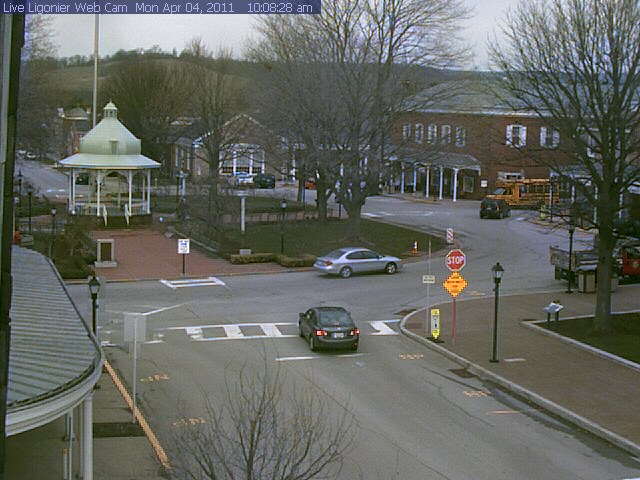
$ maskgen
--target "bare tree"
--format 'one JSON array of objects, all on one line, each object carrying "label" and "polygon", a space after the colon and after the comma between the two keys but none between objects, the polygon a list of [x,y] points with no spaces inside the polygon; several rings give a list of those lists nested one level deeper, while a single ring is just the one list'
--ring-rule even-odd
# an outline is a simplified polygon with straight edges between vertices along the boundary
[{"label": "bare tree", "polygon": [[350,411],[342,406],[337,412],[330,408],[330,399],[325,393],[310,385],[290,389],[291,393],[284,393],[285,377],[279,369],[271,373],[265,366],[257,372],[250,372],[247,366],[241,369],[239,377],[225,370],[226,391],[222,403],[216,404],[204,394],[206,414],[199,425],[175,433],[176,470],[182,478],[198,480],[263,480],[267,479],[292,480],[335,478],[353,445],[355,432],[355,421]]},{"label": "bare tree", "polygon": [[640,179],[640,170],[638,160],[640,133],[640,48],[640,4],[635,0],[539,0],[534,2],[523,1],[508,15],[503,29],[507,42],[492,42],[491,56],[502,80],[501,85],[516,108],[536,112],[560,138],[559,148],[564,148],[576,168],[585,173],[587,182],[567,173],[566,165],[555,163],[548,166],[564,181],[573,185],[597,212],[596,224],[599,234],[598,282],[595,315],[595,330],[610,331],[612,257],[616,241],[615,222],[622,207],[621,199],[628,187]]},{"label": "bare tree", "polygon": [[108,79],[102,97],[104,101],[113,101],[119,109],[119,116],[134,135],[142,140],[143,153],[161,163],[165,174],[170,174],[169,155],[169,146],[184,133],[174,123],[186,113],[186,105],[191,93],[185,70],[182,65],[156,58],[151,53],[149,59],[143,56],[122,62]]},{"label": "bare tree", "polygon": [[308,168],[318,175],[319,205],[332,192],[342,202],[352,222],[351,236],[358,238],[361,209],[368,194],[377,189],[382,162],[387,155],[386,149],[395,115],[411,92],[405,85],[418,82],[417,67],[450,65],[464,58],[465,49],[460,47],[453,29],[469,14],[460,0],[386,0],[382,1],[341,0],[324,5],[322,15],[289,17],[268,16],[261,19],[258,28],[262,38],[251,50],[251,57],[269,66],[270,70],[278,73],[278,81],[272,81],[278,91],[274,96],[280,111],[295,140],[304,147]]},{"label": "bare tree", "polygon": [[191,89],[194,93],[190,105],[200,137],[199,141],[202,154],[200,158],[209,166],[208,179],[209,183],[208,220],[210,226],[218,226],[222,205],[219,195],[219,183],[227,180],[220,177],[221,167],[239,148],[238,144],[246,126],[243,122],[231,122],[230,120],[241,111],[246,91],[245,80],[232,75],[231,68],[234,62],[231,52],[227,50],[221,50],[214,56],[207,48],[200,37],[193,38],[188,46],[182,53],[182,57],[189,61],[186,65],[191,85]]},{"label": "bare tree", "polygon": [[58,154],[55,150],[59,145],[53,133],[55,125],[60,96],[60,88],[53,82],[51,73],[57,69],[57,64],[55,59],[57,48],[53,42],[52,17],[47,15],[28,15],[26,19],[25,32],[25,45],[22,52],[21,86],[20,90],[18,122],[18,144],[37,153],[39,157],[44,157],[49,153]]}]

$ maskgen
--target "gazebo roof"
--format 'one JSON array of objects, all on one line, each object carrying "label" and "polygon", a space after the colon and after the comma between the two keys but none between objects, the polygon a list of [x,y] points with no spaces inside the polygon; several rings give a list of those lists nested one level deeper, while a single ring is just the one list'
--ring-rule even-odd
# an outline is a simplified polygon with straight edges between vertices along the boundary
[{"label": "gazebo roof", "polygon": [[136,169],[159,168],[161,164],[141,154],[141,142],[117,119],[117,107],[110,101],[104,108],[103,119],[81,140],[80,152],[65,159],[59,163],[65,168],[103,169],[107,168],[116,169]]}]

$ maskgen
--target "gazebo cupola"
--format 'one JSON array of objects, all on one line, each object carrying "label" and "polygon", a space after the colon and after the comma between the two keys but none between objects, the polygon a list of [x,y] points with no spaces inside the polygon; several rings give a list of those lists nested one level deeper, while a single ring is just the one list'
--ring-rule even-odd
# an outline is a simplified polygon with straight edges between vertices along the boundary
[{"label": "gazebo cupola", "polygon": [[[103,219],[106,226],[110,217],[124,217],[129,225],[132,217],[150,216],[151,170],[160,167],[159,163],[141,154],[141,143],[118,119],[116,106],[111,101],[104,107],[102,120],[81,140],[79,152],[61,161],[60,164],[66,169],[70,170],[68,203],[70,213],[80,215],[92,215]],[[86,190],[77,184],[85,181],[88,185],[86,195],[82,192]]]}]

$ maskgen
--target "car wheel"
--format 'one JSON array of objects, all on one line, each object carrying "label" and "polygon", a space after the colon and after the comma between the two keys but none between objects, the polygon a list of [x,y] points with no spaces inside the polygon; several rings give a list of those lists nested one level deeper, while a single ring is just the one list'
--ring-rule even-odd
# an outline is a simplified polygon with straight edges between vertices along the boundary
[{"label": "car wheel", "polygon": [[350,347],[351,352],[352,351],[356,351],[358,350],[358,346],[360,346],[356,343],[354,344]]},{"label": "car wheel", "polygon": [[395,263],[391,262],[385,266],[385,273],[389,274],[393,274],[397,272],[397,266]]},{"label": "car wheel", "polygon": [[298,327],[299,331],[299,336],[302,338],[304,338],[304,335],[303,334],[301,325],[299,323]]},{"label": "car wheel", "polygon": [[312,333],[309,337],[309,347],[311,351],[316,351],[317,349],[317,348],[313,334]]},{"label": "car wheel", "polygon": [[351,268],[347,267],[343,267],[340,271],[339,273],[342,278],[348,278],[352,275],[352,271]]},{"label": "car wheel", "polygon": [[480,219],[484,219],[484,216],[481,212],[479,215]]}]

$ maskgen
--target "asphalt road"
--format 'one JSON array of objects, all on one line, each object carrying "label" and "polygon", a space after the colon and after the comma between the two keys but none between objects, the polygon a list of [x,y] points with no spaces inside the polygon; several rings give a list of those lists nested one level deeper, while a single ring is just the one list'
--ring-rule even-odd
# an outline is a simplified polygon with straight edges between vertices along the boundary
[{"label": "asphalt road", "polygon": [[[473,377],[461,376],[458,365],[396,333],[397,323],[405,311],[426,305],[426,289],[421,280],[425,272],[435,273],[439,282],[446,276],[442,252],[428,260],[409,264],[401,274],[352,277],[347,280],[328,278],[312,272],[224,277],[217,286],[172,289],[159,282],[108,284],[103,291],[99,335],[110,357],[131,386],[133,365],[123,336],[126,313],[140,313],[146,323],[146,341],[140,348],[137,365],[137,399],[164,446],[172,452],[172,434],[178,429],[197,429],[199,418],[206,418],[204,399],[222,403],[226,379],[236,379],[240,368],[278,370],[284,375],[283,387],[288,391],[311,383],[327,394],[332,412],[352,411],[357,424],[355,449],[348,454],[340,479],[428,479],[555,480],[559,479],[614,480],[638,477],[640,463],[627,454],[550,416]],[[430,205],[403,202],[385,197],[368,200],[365,213],[374,218],[406,224],[427,231],[454,228],[456,244],[466,252],[467,264],[462,272],[470,285],[463,295],[491,295],[490,267],[498,260],[505,268],[502,293],[558,289],[548,262],[548,245],[566,242],[566,232],[549,230],[517,215],[501,221],[479,220],[476,202]],[[314,304],[336,304],[349,308],[362,332],[361,348],[356,354],[311,352],[296,331],[297,314]],[[85,285],[68,287],[82,309],[90,308]],[[446,300],[447,296],[439,285],[430,289],[431,302]]]}]

